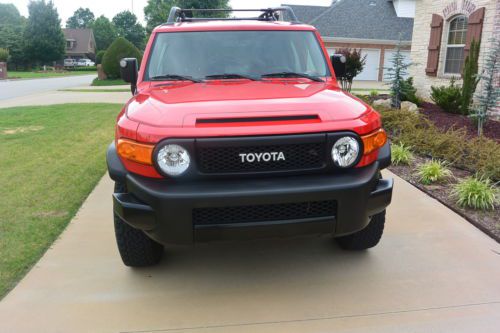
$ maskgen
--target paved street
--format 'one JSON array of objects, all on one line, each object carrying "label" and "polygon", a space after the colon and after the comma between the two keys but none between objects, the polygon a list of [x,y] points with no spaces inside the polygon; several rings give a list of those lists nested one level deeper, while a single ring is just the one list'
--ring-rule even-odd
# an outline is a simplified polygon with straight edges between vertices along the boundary
[{"label": "paved street", "polygon": [[49,91],[74,87],[84,85],[89,85],[96,76],[93,74],[91,75],[84,75],[50,78],[35,79],[15,80],[0,80],[0,101],[18,97],[30,95]]},{"label": "paved street", "polygon": [[500,325],[500,245],[439,203],[396,176],[394,201],[389,210],[386,232],[379,246],[365,253],[343,252],[326,237],[203,244],[190,248],[173,248],[168,250],[162,264],[158,267],[134,270],[123,266],[116,249],[112,225],[111,181],[105,176],[61,237],[17,287],[0,302],[0,332],[191,332],[201,333],[258,332],[378,332],[411,333],[446,332],[498,332]]}]

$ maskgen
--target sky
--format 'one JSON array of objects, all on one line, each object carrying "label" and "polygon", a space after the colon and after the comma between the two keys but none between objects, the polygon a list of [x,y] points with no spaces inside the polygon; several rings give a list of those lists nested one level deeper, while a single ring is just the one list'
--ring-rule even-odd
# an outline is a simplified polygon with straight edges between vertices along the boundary
[{"label": "sky", "polygon": [[[144,23],[144,17],[143,10],[148,0],[87,0],[83,1],[79,0],[53,0],[57,9],[63,25],[70,16],[72,16],[73,12],[80,7],[89,8],[96,16],[104,15],[111,19],[117,13],[124,10],[130,10],[134,12],[142,23]],[[330,5],[331,0],[254,0],[250,1],[246,0],[230,0],[230,5],[234,8],[264,8],[278,6],[283,3],[291,4],[314,5],[319,5],[326,6]],[[30,0],[0,0],[0,3],[13,3],[24,17],[28,16],[27,6]]]}]

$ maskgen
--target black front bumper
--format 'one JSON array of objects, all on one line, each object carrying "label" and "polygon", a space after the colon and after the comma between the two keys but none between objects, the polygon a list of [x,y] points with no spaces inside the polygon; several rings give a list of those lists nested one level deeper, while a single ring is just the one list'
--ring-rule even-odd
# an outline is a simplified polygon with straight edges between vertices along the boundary
[{"label": "black front bumper", "polygon": [[[108,151],[108,169],[112,179],[126,183],[128,193],[113,193],[114,212],[130,225],[142,230],[152,238],[163,244],[189,244],[197,241],[284,236],[327,233],[337,236],[353,233],[366,227],[369,222],[369,217],[384,210],[391,202],[393,183],[392,179],[379,179],[379,170],[385,166],[387,156],[381,155],[381,159],[368,167],[351,170],[341,174],[323,174],[255,179],[229,180],[216,180],[180,183],[146,178],[129,173],[124,169],[112,145]],[[257,206],[265,207],[297,203],[335,201],[335,213],[327,216],[256,221],[242,223],[200,224],[193,223],[194,213],[198,209]]]}]

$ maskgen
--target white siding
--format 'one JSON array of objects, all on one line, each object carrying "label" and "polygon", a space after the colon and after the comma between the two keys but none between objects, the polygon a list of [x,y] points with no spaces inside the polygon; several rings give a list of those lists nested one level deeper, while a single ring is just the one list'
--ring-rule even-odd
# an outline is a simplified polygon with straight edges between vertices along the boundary
[{"label": "white siding", "polygon": [[393,3],[398,17],[410,18],[414,18],[415,17],[416,5],[415,0],[394,0]]}]

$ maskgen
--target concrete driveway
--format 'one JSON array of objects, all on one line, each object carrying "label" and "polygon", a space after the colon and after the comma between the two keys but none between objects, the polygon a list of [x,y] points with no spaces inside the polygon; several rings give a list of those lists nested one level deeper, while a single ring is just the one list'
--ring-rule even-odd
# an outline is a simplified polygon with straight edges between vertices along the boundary
[{"label": "concrete driveway", "polygon": [[61,237],[17,287],[0,302],[0,332],[194,332],[198,333],[245,332],[500,332],[500,246],[454,213],[405,182],[396,177],[394,201],[389,210],[386,232],[379,246],[365,253],[343,252],[327,237],[203,244],[192,248],[170,248],[161,266],[144,269],[131,269],[122,265],[116,249],[112,226],[111,202],[112,182],[105,176]]}]

